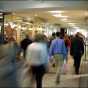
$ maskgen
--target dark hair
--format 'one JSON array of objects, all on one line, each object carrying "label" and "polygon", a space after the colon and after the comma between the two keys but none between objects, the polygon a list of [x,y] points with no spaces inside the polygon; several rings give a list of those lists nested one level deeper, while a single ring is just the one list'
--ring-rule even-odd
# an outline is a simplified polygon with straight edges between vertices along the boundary
[{"label": "dark hair", "polygon": [[60,32],[56,32],[56,36],[59,37],[60,37]]},{"label": "dark hair", "polygon": [[54,38],[56,36],[55,32],[53,32],[52,35]]}]

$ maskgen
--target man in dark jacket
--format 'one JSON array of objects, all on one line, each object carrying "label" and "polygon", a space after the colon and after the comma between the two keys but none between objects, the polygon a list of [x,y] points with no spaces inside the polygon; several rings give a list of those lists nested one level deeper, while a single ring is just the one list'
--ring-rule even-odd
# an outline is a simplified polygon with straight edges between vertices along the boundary
[{"label": "man in dark jacket", "polygon": [[84,45],[83,38],[80,37],[78,32],[75,37],[72,39],[71,46],[70,53],[73,57],[74,59],[75,73],[78,74],[79,74],[79,70],[80,66],[81,58],[84,53]]},{"label": "man in dark jacket", "polygon": [[26,35],[26,38],[21,41],[21,47],[23,50],[24,58],[25,56],[26,50],[28,45],[32,43],[32,40],[28,37],[30,36]]}]

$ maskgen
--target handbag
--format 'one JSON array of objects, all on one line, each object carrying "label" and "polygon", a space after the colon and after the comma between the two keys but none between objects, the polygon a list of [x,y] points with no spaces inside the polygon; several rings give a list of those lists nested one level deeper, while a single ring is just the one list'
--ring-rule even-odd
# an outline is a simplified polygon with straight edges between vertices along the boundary
[{"label": "handbag", "polygon": [[66,62],[66,61],[65,59],[62,67],[62,74],[66,74],[68,70],[68,66]]}]

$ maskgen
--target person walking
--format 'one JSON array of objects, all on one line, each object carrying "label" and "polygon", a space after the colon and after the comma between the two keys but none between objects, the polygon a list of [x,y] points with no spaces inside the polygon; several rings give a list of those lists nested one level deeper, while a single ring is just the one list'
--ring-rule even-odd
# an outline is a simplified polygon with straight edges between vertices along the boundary
[{"label": "person walking", "polygon": [[26,58],[27,62],[29,65],[33,76],[36,82],[36,88],[42,88],[42,82],[44,74],[46,73],[46,69],[48,68],[48,61],[49,63],[48,56],[48,52],[46,40],[45,36],[42,34],[36,34],[34,38],[34,42],[28,46],[26,54]]},{"label": "person walking", "polygon": [[33,42],[32,39],[30,39],[29,35],[26,35],[26,38],[21,41],[21,47],[23,50],[23,55],[25,58],[25,54],[26,52],[27,46]]},{"label": "person walking", "polygon": [[77,74],[79,74],[79,70],[81,61],[81,57],[83,56],[84,52],[84,44],[83,40],[80,36],[78,32],[72,40],[71,45],[70,53],[74,60],[75,72]]},{"label": "person walking", "polygon": [[60,76],[62,72],[62,68],[64,61],[64,60],[66,57],[66,49],[64,40],[62,35],[58,32],[56,32],[56,34],[57,38],[52,41],[49,52],[49,58],[52,58],[52,55],[54,57],[56,64],[57,68],[56,77],[56,83],[58,84],[60,81]]},{"label": "person walking", "polygon": [[8,42],[4,44],[1,44],[0,47],[0,88],[18,88],[18,83],[17,79],[18,81],[17,76],[17,69],[16,64],[17,66],[16,61],[16,56],[18,52],[17,50],[16,41],[14,41],[13,37],[9,37],[8,40]]},{"label": "person walking", "polygon": [[68,55],[70,51],[71,43],[71,42],[67,34],[65,34],[64,38],[66,49],[67,52],[66,57],[66,62],[68,62]]}]

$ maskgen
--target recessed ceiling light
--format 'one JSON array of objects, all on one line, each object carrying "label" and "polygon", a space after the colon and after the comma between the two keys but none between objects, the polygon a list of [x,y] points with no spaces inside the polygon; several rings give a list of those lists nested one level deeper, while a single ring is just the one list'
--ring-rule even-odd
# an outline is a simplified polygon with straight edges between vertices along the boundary
[{"label": "recessed ceiling light", "polygon": [[76,27],[72,27],[76,29],[80,29],[80,28],[75,26]]},{"label": "recessed ceiling light", "polygon": [[73,25],[75,23],[69,23],[67,24]]},{"label": "recessed ceiling light", "polygon": [[67,23],[71,26],[75,26],[75,23]]},{"label": "recessed ceiling light", "polygon": [[64,16],[60,14],[56,14],[52,16],[64,18],[68,18],[68,16]]},{"label": "recessed ceiling light", "polygon": [[54,13],[64,13],[64,11],[49,11],[47,12]]},{"label": "recessed ceiling light", "polygon": [[63,21],[67,21],[69,19],[65,18],[60,19]]}]

